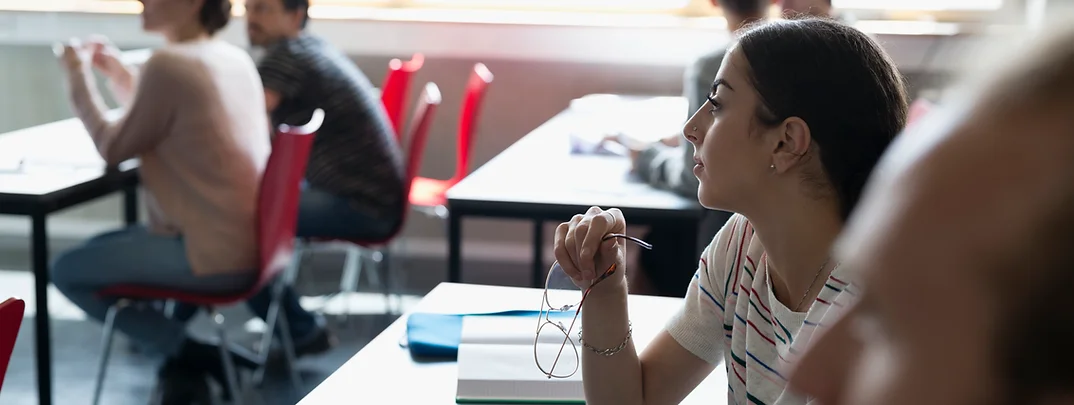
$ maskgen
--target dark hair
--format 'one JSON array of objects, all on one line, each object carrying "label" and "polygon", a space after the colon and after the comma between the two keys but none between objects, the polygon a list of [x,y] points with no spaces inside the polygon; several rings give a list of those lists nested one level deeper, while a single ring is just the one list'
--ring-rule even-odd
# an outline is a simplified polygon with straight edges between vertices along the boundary
[{"label": "dark hair", "polygon": [[303,15],[301,26],[303,28],[305,28],[308,22],[309,18],[308,14],[309,2],[308,0],[283,0],[283,5],[285,10],[290,12],[301,11]]},{"label": "dark hair", "polygon": [[231,18],[231,13],[232,5],[230,0],[205,0],[199,13],[199,20],[201,24],[211,36],[226,26]]},{"label": "dark hair", "polygon": [[[909,110],[904,82],[895,65],[877,43],[859,30],[830,19],[807,18],[769,22],[748,27],[740,35],[736,44],[749,64],[749,77],[762,102],[756,117],[763,125],[774,126],[791,117],[798,117],[807,123],[827,181],[837,194],[842,218],[846,220],[858,201],[867,180],[877,162],[895,136],[904,128]],[[823,180],[807,173],[806,180],[824,185]]]},{"label": "dark hair", "polygon": [[770,3],[768,0],[717,0],[718,5],[722,10],[743,16],[753,16],[765,14]]}]

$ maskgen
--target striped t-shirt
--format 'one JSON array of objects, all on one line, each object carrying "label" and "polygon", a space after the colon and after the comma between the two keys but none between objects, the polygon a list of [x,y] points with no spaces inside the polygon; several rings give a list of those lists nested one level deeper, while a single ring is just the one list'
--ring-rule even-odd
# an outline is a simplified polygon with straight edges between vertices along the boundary
[{"label": "striped t-shirt", "polygon": [[835,300],[849,294],[847,278],[838,266],[825,281],[824,288],[805,314],[794,312],[778,301],[772,292],[765,251],[753,228],[744,216],[736,213],[721,230],[705,250],[682,307],[667,325],[667,330],[679,344],[698,357],[713,364],[723,361],[728,372],[728,404],[804,404],[807,400],[786,390],[788,366],[798,357],[790,347],[801,348],[820,324],[820,320],[832,305],[841,305]]},{"label": "striped t-shirt", "polygon": [[311,186],[351,200],[351,206],[374,218],[398,218],[401,214],[404,189],[403,156],[388,117],[371,82],[348,57],[318,37],[305,32],[296,37],[282,40],[266,48],[266,54],[257,66],[265,88],[281,95],[280,103],[271,114],[273,124],[301,125],[309,121],[315,109],[322,108],[325,114],[323,123],[315,137],[307,167],[306,178]]}]

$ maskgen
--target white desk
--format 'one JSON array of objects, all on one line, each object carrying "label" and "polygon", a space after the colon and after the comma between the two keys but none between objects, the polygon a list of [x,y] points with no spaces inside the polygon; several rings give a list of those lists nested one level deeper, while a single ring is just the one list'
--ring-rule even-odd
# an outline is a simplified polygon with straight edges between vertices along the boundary
[{"label": "white desk", "polygon": [[[442,283],[424,297],[416,307],[398,319],[303,399],[298,405],[356,404],[455,404],[457,362],[416,362],[409,354],[408,350],[399,344],[405,333],[407,316],[413,312],[458,313],[510,310],[536,310],[540,301],[540,290],[527,288],[484,286],[464,284]],[[717,405],[726,403],[726,373],[721,365],[682,404],[696,404]],[[677,307],[680,299],[643,296],[631,296],[630,304],[670,311]],[[533,366],[527,363],[519,367]]]}]

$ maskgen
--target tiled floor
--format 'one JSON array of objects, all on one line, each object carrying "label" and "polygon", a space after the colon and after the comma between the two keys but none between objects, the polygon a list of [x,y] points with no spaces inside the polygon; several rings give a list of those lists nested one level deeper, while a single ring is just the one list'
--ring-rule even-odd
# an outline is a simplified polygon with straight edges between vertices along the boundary
[{"label": "tiled floor", "polygon": [[[295,392],[282,365],[273,364],[262,387],[248,390],[250,404],[293,404],[341,365],[393,320],[392,316],[380,314],[384,306],[382,296],[362,292],[336,301],[326,309],[331,326],[341,343],[328,353],[300,359],[299,369],[304,381],[302,392]],[[55,404],[75,404],[88,403],[93,391],[93,384],[101,348],[101,326],[96,322],[88,319],[60,295],[50,294],[53,342]],[[136,351],[121,335],[117,334],[102,400],[103,404],[146,404],[154,383],[154,371],[160,359]],[[37,404],[33,339],[34,316],[31,312],[21,328],[13,357],[0,396],[0,403],[15,405]],[[253,322],[243,306],[224,310],[230,338],[251,348],[260,337],[264,326],[259,320]],[[28,272],[0,272],[0,295],[30,297],[32,309],[32,289],[22,293],[10,294],[11,285],[30,285]],[[213,330],[205,317],[201,316],[192,322],[190,331],[197,336],[211,337]],[[321,306],[317,299],[307,299],[303,302],[312,308]],[[353,312],[345,318],[335,315],[342,308]],[[406,297],[404,306],[412,305],[418,297]]]},{"label": "tiled floor", "polygon": [[[245,404],[291,405],[316,386],[387,326],[395,318],[384,314],[384,298],[373,289],[360,291],[344,300],[336,300],[325,306],[322,295],[337,290],[340,277],[341,258],[326,254],[315,257],[309,269],[302,272],[297,283],[299,293],[303,295],[303,305],[312,309],[322,307],[341,343],[328,353],[300,359],[299,369],[304,381],[302,391],[293,390],[282,365],[272,366],[263,386],[247,389]],[[49,301],[53,341],[54,404],[86,404],[90,403],[101,346],[101,325],[89,319],[54,289],[50,289]],[[0,270],[0,278],[0,297],[16,296],[27,300],[27,317],[20,331],[14,354],[0,396],[0,405],[37,405],[37,398],[33,338],[34,307],[33,280],[28,268],[26,251],[0,251]],[[147,404],[154,384],[155,369],[159,360],[135,351],[121,335],[117,334],[102,400],[102,404],[115,405]],[[445,278],[444,260],[414,260],[405,263],[406,270],[396,269],[395,290],[405,293],[402,308],[412,305]],[[467,281],[501,285],[523,285],[528,281],[527,266],[498,263],[467,263]],[[260,338],[264,323],[253,319],[243,306],[223,309],[229,328],[229,338],[251,347]],[[212,336],[208,321],[203,315],[191,321],[190,331],[198,336]]]}]

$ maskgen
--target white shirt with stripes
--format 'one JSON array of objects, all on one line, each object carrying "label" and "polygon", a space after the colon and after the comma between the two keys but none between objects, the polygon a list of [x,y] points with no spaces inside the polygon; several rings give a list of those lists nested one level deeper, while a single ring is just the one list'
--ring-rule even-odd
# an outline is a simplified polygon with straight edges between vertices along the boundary
[{"label": "white shirt with stripes", "polygon": [[842,305],[842,296],[853,294],[842,269],[837,267],[827,279],[818,297],[805,313],[795,312],[778,301],[772,292],[765,251],[748,220],[740,214],[734,214],[703,252],[699,265],[681,309],[668,323],[667,330],[678,343],[698,357],[713,364],[725,363],[728,381],[728,404],[752,404],[773,405],[806,404],[806,399],[787,391],[787,370],[798,354],[793,348],[802,348],[817,327],[822,327],[821,320],[832,305]]}]

